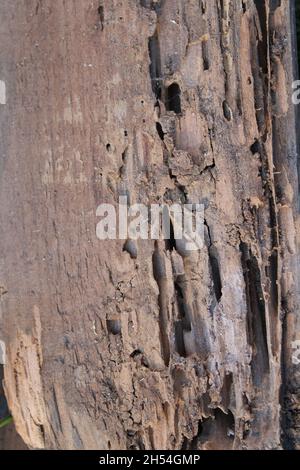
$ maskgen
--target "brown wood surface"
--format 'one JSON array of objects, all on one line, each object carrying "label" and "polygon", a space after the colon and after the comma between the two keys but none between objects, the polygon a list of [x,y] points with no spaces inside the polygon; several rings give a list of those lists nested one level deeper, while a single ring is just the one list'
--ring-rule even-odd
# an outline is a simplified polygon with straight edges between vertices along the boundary
[{"label": "brown wood surface", "polygon": [[[4,389],[18,434],[29,448],[68,449],[274,449],[299,447],[299,366],[292,363],[293,341],[299,340],[299,259],[297,246],[298,194],[295,108],[292,103],[293,66],[290,0],[38,0],[0,1],[0,79],[6,83],[6,104],[0,104],[0,339],[5,342],[7,356],[4,368]],[[136,258],[124,249],[124,240],[101,241],[96,238],[96,207],[103,202],[117,204],[119,195],[129,194],[131,203],[199,202],[205,205],[205,247],[188,255],[180,247],[139,240],[133,248]],[[7,431],[0,433],[0,445],[5,448],[13,446]]]}]

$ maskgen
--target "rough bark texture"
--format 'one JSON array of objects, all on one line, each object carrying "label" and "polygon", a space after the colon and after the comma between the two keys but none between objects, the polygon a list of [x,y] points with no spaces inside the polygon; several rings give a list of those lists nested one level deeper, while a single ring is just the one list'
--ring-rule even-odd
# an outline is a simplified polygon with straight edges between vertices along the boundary
[{"label": "rough bark texture", "polygon": [[[7,103],[0,108],[1,137],[0,184],[0,251],[1,339],[5,340],[7,354],[4,388],[17,431],[29,448],[74,449],[113,448],[222,449],[299,447],[299,366],[292,364],[292,341],[299,339],[299,285],[296,236],[298,197],[295,109],[291,103],[292,77],[290,4],[289,0],[55,0],[0,1],[1,79],[6,83]],[[99,241],[96,237],[96,207],[102,202],[115,203],[126,193],[131,203],[198,202],[205,204],[205,248],[188,256],[180,245],[140,241],[124,246],[124,241]]]}]

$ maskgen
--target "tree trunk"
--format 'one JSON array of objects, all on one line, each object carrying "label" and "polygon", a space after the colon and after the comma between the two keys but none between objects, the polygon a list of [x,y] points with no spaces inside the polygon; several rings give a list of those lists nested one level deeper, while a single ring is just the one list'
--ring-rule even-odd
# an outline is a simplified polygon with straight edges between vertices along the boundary
[{"label": "tree trunk", "polygon": [[[0,161],[0,279],[1,311],[0,338],[5,343],[4,390],[17,432],[29,448],[72,449],[259,449],[300,448],[299,423],[299,368],[292,359],[294,343],[299,338],[299,253],[297,249],[298,191],[295,107],[292,103],[293,41],[290,0],[25,0],[0,2],[0,58],[2,87]],[[201,250],[188,253],[173,240],[166,244],[147,240],[98,240],[96,208],[101,203],[117,204],[120,195],[128,195],[131,204],[198,202],[205,205],[205,244]]]}]

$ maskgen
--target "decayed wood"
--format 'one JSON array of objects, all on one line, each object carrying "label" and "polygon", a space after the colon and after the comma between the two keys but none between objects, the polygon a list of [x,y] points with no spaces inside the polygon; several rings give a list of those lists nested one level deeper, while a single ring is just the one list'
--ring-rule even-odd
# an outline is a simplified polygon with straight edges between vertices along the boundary
[{"label": "decayed wood", "polygon": [[[0,338],[6,343],[5,392],[18,434],[29,448],[74,449],[112,448],[222,449],[298,447],[299,367],[292,363],[292,343],[299,338],[299,278],[297,258],[298,191],[295,107],[291,99],[293,74],[290,2],[286,0],[98,0],[30,0],[19,2],[0,2],[1,78],[6,84],[6,104],[1,104],[0,179],[0,256],[1,313]],[[128,244],[123,240],[101,241],[96,238],[96,207],[102,202],[117,204],[119,196],[126,194],[132,203],[200,202],[205,205],[205,247],[188,255],[178,243],[156,244],[151,240]]]}]

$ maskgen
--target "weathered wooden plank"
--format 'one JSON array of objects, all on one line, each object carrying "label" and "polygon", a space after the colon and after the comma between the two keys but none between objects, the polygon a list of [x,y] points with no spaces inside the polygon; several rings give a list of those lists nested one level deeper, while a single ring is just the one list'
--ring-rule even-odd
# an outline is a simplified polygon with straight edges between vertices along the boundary
[{"label": "weathered wooden plank", "polygon": [[[5,295],[1,296],[0,339],[6,343],[5,392],[17,431],[30,448],[73,449],[178,448],[221,449],[300,447],[296,414],[299,370],[292,361],[292,343],[299,338],[298,188],[295,107],[292,103],[293,39],[290,1],[246,0],[141,0],[82,1],[72,0],[28,0],[0,3],[1,79],[5,85],[5,104],[0,104],[0,258],[0,285]],[[180,243],[156,244],[153,239],[126,244],[126,240],[100,241],[96,236],[96,207],[103,202],[117,205],[119,195],[130,194],[130,203],[197,202],[205,205],[205,243],[202,250],[188,254]]]}]

